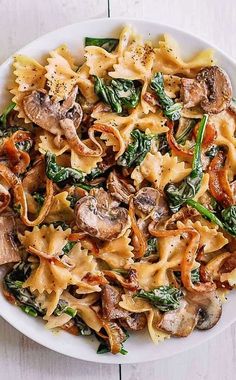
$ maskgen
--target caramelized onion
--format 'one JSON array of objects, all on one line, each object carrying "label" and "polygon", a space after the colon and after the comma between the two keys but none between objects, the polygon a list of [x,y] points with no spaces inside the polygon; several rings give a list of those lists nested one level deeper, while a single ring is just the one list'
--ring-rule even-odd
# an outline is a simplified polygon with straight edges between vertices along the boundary
[{"label": "caramelized onion", "polygon": [[134,207],[133,198],[131,198],[129,204],[129,214],[131,221],[131,227],[135,236],[136,236],[139,242],[139,250],[134,253],[136,258],[138,258],[143,257],[146,251],[147,247],[147,243],[144,235],[140,228],[138,226],[135,215],[135,211]]}]

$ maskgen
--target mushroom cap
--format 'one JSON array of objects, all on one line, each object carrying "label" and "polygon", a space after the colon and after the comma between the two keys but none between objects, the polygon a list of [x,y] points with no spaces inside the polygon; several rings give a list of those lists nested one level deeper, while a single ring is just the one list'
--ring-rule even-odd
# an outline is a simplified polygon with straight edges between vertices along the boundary
[{"label": "mushroom cap", "polygon": [[159,328],[176,336],[185,337],[191,333],[195,327],[198,321],[198,311],[199,309],[197,305],[189,303],[183,298],[180,302],[180,306],[178,309],[164,313],[160,322],[158,326]]},{"label": "mushroom cap", "polygon": [[121,177],[114,169],[109,175],[107,181],[107,187],[111,195],[119,201],[128,204],[129,200],[131,194],[135,193],[135,189],[127,180],[127,179]]},{"label": "mushroom cap", "polygon": [[169,213],[169,209],[166,202],[163,194],[157,189],[155,189],[151,187],[143,187],[138,191],[134,197],[134,205],[137,210],[143,214],[146,215],[152,214],[153,219],[157,221],[163,216],[167,216]]},{"label": "mushroom cap", "polygon": [[203,86],[207,86],[207,96],[204,96],[200,103],[200,104],[204,111],[211,114],[215,114],[220,112],[229,107],[232,97],[232,86],[228,74],[222,69],[217,66],[211,66],[203,69],[197,74],[196,80]]},{"label": "mushroom cap", "polygon": [[94,196],[90,195],[82,198],[77,202],[75,210],[76,222],[79,229],[83,231],[88,233],[88,234],[101,240],[113,240],[123,235],[127,229],[130,225],[130,222],[128,212],[125,208],[115,206],[112,206],[112,202],[107,193],[101,188]]},{"label": "mushroom cap", "polygon": [[76,128],[80,125],[82,118],[83,113],[80,105],[74,102],[74,91],[70,94],[68,98],[61,104],[57,102],[53,102],[45,90],[35,90],[30,94],[23,98],[23,104],[24,110],[28,118],[37,125],[55,135],[62,134],[62,132],[59,121],[66,118],[72,119]]},{"label": "mushroom cap", "polygon": [[196,327],[200,330],[206,330],[210,329],[216,325],[220,318],[222,313],[222,304],[220,300],[215,291],[205,293],[188,293],[187,298],[189,302],[198,306],[199,312],[198,321]]}]

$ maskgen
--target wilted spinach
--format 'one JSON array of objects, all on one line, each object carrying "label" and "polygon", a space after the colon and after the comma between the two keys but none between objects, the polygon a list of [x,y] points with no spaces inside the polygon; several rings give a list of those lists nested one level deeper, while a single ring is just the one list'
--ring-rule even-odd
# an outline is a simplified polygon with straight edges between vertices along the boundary
[{"label": "wilted spinach", "polygon": [[105,84],[104,80],[94,75],[94,90],[98,97],[111,107],[114,112],[121,113],[125,109],[135,108],[139,102],[140,92],[140,86],[135,88],[134,82],[130,80],[120,79],[113,79],[109,85]]},{"label": "wilted spinach", "polygon": [[62,249],[62,255],[67,254],[69,253],[76,243],[77,242],[69,241],[69,243],[68,241]]},{"label": "wilted spinach", "polygon": [[64,313],[67,314],[73,318],[76,316],[77,312],[78,311],[74,309],[69,306],[68,307],[68,302],[64,300],[60,299],[58,303],[56,308],[53,313],[55,316],[59,316]]},{"label": "wilted spinach", "polygon": [[96,178],[104,174],[104,173],[101,169],[97,167],[97,168],[92,169],[92,170],[88,175],[87,173],[86,179],[87,181],[91,181]]},{"label": "wilted spinach", "polygon": [[119,39],[113,38],[101,38],[85,37],[85,46],[97,46],[102,48],[109,52],[114,51],[117,46],[119,42]]},{"label": "wilted spinach", "polygon": [[161,286],[151,291],[145,291],[141,289],[135,296],[136,297],[142,298],[148,300],[153,306],[157,308],[161,311],[166,312],[172,310],[174,310],[180,307],[180,301],[183,297],[183,293],[181,290],[171,286]]},{"label": "wilted spinach", "polygon": [[227,232],[233,236],[236,236],[236,206],[234,205],[227,208],[221,211],[219,217],[214,213],[209,210],[204,206],[197,202],[192,199],[191,199],[186,202],[186,203],[197,210],[204,218],[216,224]]},{"label": "wilted spinach", "polygon": [[15,144],[16,148],[22,151],[29,152],[33,145],[33,144],[32,140],[26,140],[24,141],[18,142]]},{"label": "wilted spinach", "polygon": [[193,119],[191,119],[188,123],[185,129],[181,132],[177,138],[176,136],[176,142],[179,144],[184,144],[188,138],[190,134],[193,130],[197,123],[197,120]]},{"label": "wilted spinach", "polygon": [[176,103],[165,93],[164,84],[164,80],[163,75],[161,72],[157,72],[159,73],[156,73],[151,81],[150,87],[155,91],[158,97],[158,100],[163,110],[164,115],[173,121],[179,119],[181,115],[180,116],[180,111],[182,107],[181,103]]},{"label": "wilted spinach", "polygon": [[172,183],[166,184],[165,190],[169,203],[170,208],[173,213],[177,212],[184,203],[189,199],[194,198],[200,187],[203,175],[203,172],[201,158],[201,147],[208,118],[208,115],[204,115],[200,123],[195,145],[194,149],[194,153],[191,173],[184,179],[180,185],[176,185]]},{"label": "wilted spinach", "polygon": [[31,264],[23,261],[14,266],[11,272],[8,273],[4,278],[4,284],[5,288],[10,292],[19,303],[21,306],[25,306],[21,309],[30,315],[35,316],[39,315],[41,316],[45,314],[39,303],[36,300],[34,295],[27,289],[23,288],[23,284],[31,274]]},{"label": "wilted spinach", "polygon": [[57,164],[56,161],[56,155],[49,152],[47,152],[45,157],[46,167],[46,173],[47,177],[53,181],[53,182],[58,183],[66,181],[70,183],[70,182],[74,184],[79,183],[84,178],[84,174],[79,170],[67,167],[63,167]]},{"label": "wilted spinach", "polygon": [[133,141],[128,145],[127,149],[119,158],[117,162],[118,165],[127,167],[136,166],[140,164],[144,159],[147,153],[150,151],[151,147],[151,142],[154,137],[154,135],[148,134],[146,134],[137,129],[131,132],[131,136]]},{"label": "wilted spinach", "polygon": [[42,207],[44,203],[45,197],[42,193],[38,192],[35,192],[31,195],[33,195],[33,197],[37,203],[40,209]]},{"label": "wilted spinach", "polygon": [[[191,271],[191,281],[194,283],[200,282],[200,277],[199,268],[197,268]],[[177,271],[174,272],[174,273],[178,281],[181,282],[181,272]]]},{"label": "wilted spinach", "polygon": [[147,240],[147,248],[144,256],[147,257],[156,252],[157,248],[157,238],[153,237],[152,237]]},{"label": "wilted spinach", "polygon": [[6,129],[7,125],[7,118],[10,112],[15,108],[16,104],[13,102],[9,102],[11,103],[7,106],[6,107],[3,111],[0,117],[0,128],[2,129]]}]

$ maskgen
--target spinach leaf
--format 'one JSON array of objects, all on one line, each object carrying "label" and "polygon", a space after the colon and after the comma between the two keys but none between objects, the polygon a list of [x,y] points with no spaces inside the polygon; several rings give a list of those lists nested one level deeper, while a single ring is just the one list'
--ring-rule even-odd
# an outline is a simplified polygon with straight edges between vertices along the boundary
[{"label": "spinach leaf", "polygon": [[176,103],[165,93],[164,84],[164,80],[163,75],[161,72],[157,72],[159,73],[156,73],[151,81],[150,87],[155,91],[158,97],[158,100],[163,110],[164,115],[173,121],[179,119],[181,115],[180,116],[180,111],[182,107],[181,103]]},{"label": "spinach leaf", "polygon": [[6,129],[7,125],[7,118],[10,112],[15,108],[16,104],[14,102],[10,102],[10,103],[3,111],[3,112],[0,117],[0,128]]},{"label": "spinach leaf", "polygon": [[63,255],[66,254],[68,254],[74,246],[76,243],[77,242],[70,241],[65,244],[65,245],[62,249]]},{"label": "spinach leaf", "polygon": [[88,175],[87,173],[86,179],[87,181],[91,181],[96,178],[104,174],[104,173],[101,169],[97,167],[97,168],[92,169],[92,170]]},{"label": "spinach leaf", "polygon": [[92,335],[92,331],[86,323],[80,318],[78,314],[74,317],[73,321],[74,319],[75,324],[78,328],[80,332],[81,335],[86,336]]},{"label": "spinach leaf", "polygon": [[38,204],[39,208],[41,208],[43,206],[45,198],[44,195],[38,192],[35,192],[31,195],[33,195],[33,197]]},{"label": "spinach leaf", "polygon": [[200,123],[195,145],[194,150],[194,154],[191,173],[185,178],[179,186],[172,183],[166,185],[165,190],[167,197],[169,201],[169,207],[173,213],[177,212],[184,203],[189,199],[194,198],[200,187],[203,175],[203,172],[201,158],[201,147],[208,118],[208,115],[204,115]]},{"label": "spinach leaf", "polygon": [[[199,268],[197,268],[191,271],[191,279],[193,283],[201,282],[200,281],[200,277]],[[174,272],[174,273],[179,283],[180,282],[181,284],[181,272],[177,271]]]},{"label": "spinach leaf", "polygon": [[30,275],[31,271],[31,267],[30,263],[27,263],[23,261],[14,266],[12,271],[7,274],[4,278],[4,285],[7,290],[11,293],[20,304],[22,306],[26,307],[21,309],[32,316],[42,315],[41,316],[45,314],[44,310],[41,307],[39,303],[35,300],[35,296],[26,288],[23,288],[23,284],[27,279]]},{"label": "spinach leaf", "polygon": [[174,310],[180,307],[180,301],[183,297],[184,296],[182,291],[181,290],[171,286],[161,286],[151,291],[145,291],[141,289],[135,296],[135,297],[139,297],[148,300],[153,306],[157,308],[161,311],[166,312],[172,310]]},{"label": "spinach leaf", "polygon": [[221,211],[221,218],[217,216],[212,212],[209,210],[204,206],[197,202],[192,199],[186,201],[186,203],[197,210],[204,218],[216,224],[227,232],[233,236],[236,236],[236,206],[234,205],[227,208]]},{"label": "spinach leaf", "polygon": [[139,102],[140,92],[140,87],[136,88],[133,81],[129,80],[121,79],[112,80],[110,84],[108,85],[105,84],[104,80],[94,75],[94,90],[98,97],[111,107],[113,111],[117,113],[121,113],[125,109],[135,108]]},{"label": "spinach leaf", "polygon": [[76,169],[63,167],[57,164],[56,161],[56,155],[49,152],[47,152],[45,157],[46,167],[46,174],[49,179],[56,183],[59,183],[64,181],[71,182],[74,184],[79,183],[84,177],[82,171]]},{"label": "spinach leaf", "polygon": [[73,318],[76,316],[77,312],[78,311],[74,309],[69,306],[68,307],[68,302],[64,300],[60,299],[58,303],[56,308],[53,313],[55,316],[59,316],[64,313],[67,314]]},{"label": "spinach leaf", "polygon": [[131,132],[131,136],[133,140],[131,144],[128,145],[127,149],[119,158],[117,162],[117,164],[121,166],[130,167],[134,165],[136,166],[140,164],[144,159],[147,153],[150,151],[151,147],[151,142],[154,137],[154,136],[150,134],[146,134],[137,129]]},{"label": "spinach leaf", "polygon": [[85,37],[85,46],[97,46],[102,48],[109,52],[115,50],[119,42],[119,39],[113,38],[99,38]]},{"label": "spinach leaf", "polygon": [[23,306],[20,306],[21,310],[25,312],[27,314],[33,317],[37,317],[38,315],[37,311],[34,308],[30,306],[25,305],[21,305]]},{"label": "spinach leaf", "polygon": [[186,127],[178,137],[176,137],[176,142],[179,144],[184,144],[197,123],[197,121],[193,119],[191,120],[190,120]]},{"label": "spinach leaf", "polygon": [[212,159],[216,156],[219,151],[219,147],[215,145],[213,145],[209,150],[205,152],[205,155],[211,159]]},{"label": "spinach leaf", "polygon": [[33,145],[33,142],[30,140],[26,140],[24,141],[18,142],[15,144],[16,148],[22,151],[29,152]]},{"label": "spinach leaf", "polygon": [[144,256],[147,257],[156,252],[157,248],[157,238],[153,237],[152,237],[147,240],[147,248]]}]

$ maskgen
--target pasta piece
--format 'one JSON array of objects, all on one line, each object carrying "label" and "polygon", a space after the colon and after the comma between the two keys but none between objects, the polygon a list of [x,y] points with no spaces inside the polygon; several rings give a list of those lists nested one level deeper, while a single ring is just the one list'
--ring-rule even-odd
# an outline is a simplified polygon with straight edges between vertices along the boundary
[{"label": "pasta piece", "polygon": [[170,334],[167,333],[157,328],[157,326],[160,321],[160,313],[157,311],[159,310],[151,309],[147,314],[147,324],[149,333],[152,340],[154,344],[157,344],[164,341],[166,339],[170,338]]},{"label": "pasta piece", "polygon": [[112,69],[113,65],[117,62],[117,58],[116,54],[110,53],[108,52],[104,49],[100,47],[96,46],[88,46],[85,48],[85,52],[86,64],[89,68],[89,74],[104,78],[106,75],[107,77],[107,72]]},{"label": "pasta piece", "polygon": [[67,191],[63,191],[54,196],[53,199],[49,212],[45,219],[46,224],[47,223],[51,223],[62,220],[66,223],[71,223],[74,218],[74,212],[72,208],[70,206],[70,202],[71,201],[67,200],[68,194],[69,195]]},{"label": "pasta piece", "polygon": [[65,59],[67,60],[67,61],[70,65],[72,69],[72,70],[76,71],[77,67],[78,67],[75,63],[75,58],[69,50],[67,45],[66,44],[63,44],[54,50]]},{"label": "pasta piece", "polygon": [[217,251],[223,247],[228,243],[228,239],[224,237],[223,233],[218,231],[218,226],[212,223],[208,223],[208,225],[204,225],[199,221],[194,222],[194,224],[191,220],[187,220],[185,223],[179,222],[177,222],[178,229],[179,228],[188,227],[192,227],[197,231],[199,232],[200,236],[200,246],[204,246],[204,253],[209,253]]},{"label": "pasta piece", "polygon": [[98,98],[94,91],[94,84],[91,77],[89,73],[89,68],[85,62],[80,68],[78,72],[77,71],[78,77],[77,83],[81,93],[86,99],[88,102],[89,103],[95,103],[98,99]]},{"label": "pasta piece", "polygon": [[52,225],[46,226],[44,225],[40,228],[35,226],[32,231],[25,231],[24,235],[19,236],[21,243],[27,248],[30,246],[53,257],[61,254],[63,248],[67,242],[67,239],[71,232],[71,228],[63,231],[61,227],[56,228]]},{"label": "pasta piece", "polygon": [[201,68],[214,65],[215,63],[213,51],[212,49],[208,49],[201,51],[191,59],[185,62],[180,56],[180,50],[178,45],[176,41],[168,34],[164,34],[163,37],[159,41],[158,46],[155,50],[156,55],[155,58],[154,72],[161,72],[165,74],[183,74],[189,76],[194,76]]},{"label": "pasta piece", "polygon": [[46,83],[45,75],[46,71],[44,67],[40,65],[37,61],[29,57],[22,55],[16,55],[14,58],[13,68],[14,66],[14,74],[16,77],[15,82],[13,86],[10,91],[14,96],[12,100],[16,104],[15,109],[18,113],[18,117],[23,118],[26,123],[31,123],[31,120],[28,119],[24,111],[23,105],[23,101],[24,97],[34,90],[41,89],[45,87],[45,81]]},{"label": "pasta piece", "polygon": [[125,234],[121,237],[112,241],[109,242],[105,242],[101,248],[99,250],[99,258],[103,260],[108,263],[108,265],[112,268],[122,268],[127,264],[131,263],[132,261],[133,255],[132,250],[133,252],[133,248],[130,244],[131,240],[129,237],[130,233],[130,230],[127,230]]},{"label": "pasta piece", "polygon": [[50,58],[48,58],[48,65],[45,67],[47,72],[45,76],[47,80],[47,83],[49,87],[49,95],[53,96],[56,101],[60,101],[66,99],[69,95],[72,90],[77,83],[78,79],[78,73],[74,71],[70,63],[64,56],[60,54],[60,50],[55,50],[50,52]]},{"label": "pasta piece", "polygon": [[220,279],[221,282],[227,281],[228,282],[230,286],[235,286],[236,284],[236,268],[234,269],[230,272],[221,274]]},{"label": "pasta piece", "polygon": [[122,78],[130,80],[141,80],[143,84],[143,90],[141,96],[141,103],[143,110],[145,114],[149,112],[152,108],[145,100],[144,96],[148,85],[151,79],[152,75],[152,69],[154,62],[155,54],[151,43],[147,42],[143,43],[141,37],[136,34],[132,28],[128,27],[122,32],[120,43],[118,47],[118,63],[113,64],[114,70],[108,73],[113,78]]},{"label": "pasta piece", "polygon": [[69,149],[69,148],[68,144],[64,141],[62,143],[60,148],[57,147],[54,142],[55,136],[44,130],[43,132],[41,129],[40,133],[38,147],[39,152],[43,154],[43,155],[48,151],[56,155],[56,156],[60,156],[61,155]]},{"label": "pasta piece", "polygon": [[75,245],[70,252],[69,255],[70,262],[73,268],[71,271],[72,277],[72,283],[76,285],[79,281],[80,282],[83,277],[89,272],[91,273],[97,269],[97,264],[93,256],[88,254],[88,250],[81,248],[81,244],[79,242],[75,244]]},{"label": "pasta piece", "polygon": [[155,188],[163,190],[166,184],[170,182],[178,183],[186,177],[190,172],[192,168],[188,168],[184,162],[178,162],[177,157],[173,157],[168,154],[162,155],[158,152],[154,154],[149,152],[146,156],[142,163],[133,170],[131,177],[134,181],[135,187],[136,185],[137,189],[143,180],[147,180],[153,184]]},{"label": "pasta piece", "polygon": [[[85,156],[77,155],[72,149],[71,151],[71,167],[77,169],[81,170],[83,172],[89,174],[92,170],[92,169],[96,168],[98,163],[102,161],[102,157],[100,156],[95,157],[89,156]],[[89,140],[84,140],[83,143],[87,146],[92,149],[93,147],[93,143],[88,139]]]},{"label": "pasta piece", "polygon": [[219,146],[225,146],[228,148],[227,159],[227,164],[229,171],[229,178],[231,182],[236,174],[236,146],[235,129],[236,131],[235,117],[228,111],[224,111],[216,115],[211,116],[209,122],[213,124],[217,132],[217,136],[214,143]]}]

